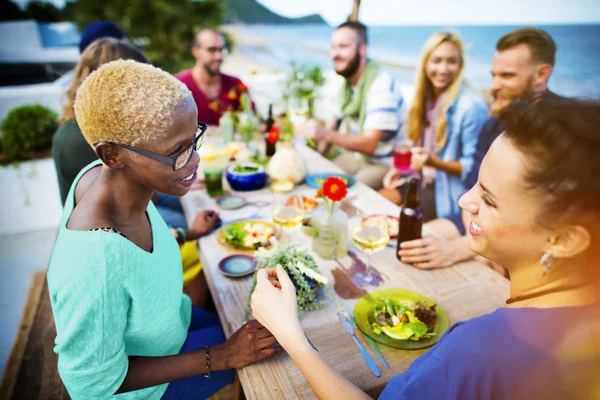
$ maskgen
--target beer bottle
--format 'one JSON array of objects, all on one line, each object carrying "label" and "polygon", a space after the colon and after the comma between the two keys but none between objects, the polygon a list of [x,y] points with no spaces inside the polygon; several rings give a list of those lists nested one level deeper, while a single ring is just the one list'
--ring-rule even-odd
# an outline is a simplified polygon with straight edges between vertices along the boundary
[{"label": "beer bottle", "polygon": [[399,260],[402,258],[397,254],[400,250],[401,243],[421,238],[422,231],[423,215],[420,207],[419,188],[420,181],[414,177],[409,179],[409,188],[405,204],[400,213],[399,220],[399,230],[397,240],[397,250],[396,255]]},{"label": "beer bottle", "polygon": [[273,156],[276,150],[276,142],[272,142],[266,139],[273,126],[275,121],[274,122],[272,111],[272,104],[269,104],[268,118],[265,122],[265,131],[267,134],[265,137],[265,155],[268,157]]}]

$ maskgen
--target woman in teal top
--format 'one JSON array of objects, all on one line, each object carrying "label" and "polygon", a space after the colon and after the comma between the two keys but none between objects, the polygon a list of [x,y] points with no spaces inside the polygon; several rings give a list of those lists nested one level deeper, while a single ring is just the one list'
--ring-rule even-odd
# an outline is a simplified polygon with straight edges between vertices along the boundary
[{"label": "woman in teal top", "polygon": [[192,306],[189,298],[182,293],[183,282],[181,260],[176,240],[150,201],[154,191],[180,196],[186,194],[195,180],[199,162],[196,150],[200,147],[206,125],[198,122],[196,108],[188,89],[169,74],[149,65],[120,60],[105,64],[89,76],[78,90],[75,106],[77,121],[87,142],[93,146],[100,160],[86,167],[78,176],[68,195],[60,228],[48,271],[48,283],[57,332],[55,352],[59,355],[58,370],[69,393],[73,399],[103,399],[115,396],[126,399],[195,398],[209,397],[232,380],[232,370],[277,353],[276,339],[256,321],[249,322],[226,341],[217,318]]}]

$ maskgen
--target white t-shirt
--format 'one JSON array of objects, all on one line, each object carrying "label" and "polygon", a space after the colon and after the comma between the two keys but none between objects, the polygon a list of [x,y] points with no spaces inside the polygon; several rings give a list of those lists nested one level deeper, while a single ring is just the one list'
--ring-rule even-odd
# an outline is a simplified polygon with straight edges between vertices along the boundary
[{"label": "white t-shirt", "polygon": [[[405,120],[408,110],[405,103],[400,86],[392,76],[385,72],[381,71],[368,90],[367,96],[366,115],[363,127],[363,132],[367,130],[379,130],[384,131],[382,139],[379,143],[376,150],[372,155],[366,156],[367,161],[374,163],[392,165],[392,155],[397,136]],[[340,127],[340,132],[344,134],[359,134],[358,118],[344,118]]]}]

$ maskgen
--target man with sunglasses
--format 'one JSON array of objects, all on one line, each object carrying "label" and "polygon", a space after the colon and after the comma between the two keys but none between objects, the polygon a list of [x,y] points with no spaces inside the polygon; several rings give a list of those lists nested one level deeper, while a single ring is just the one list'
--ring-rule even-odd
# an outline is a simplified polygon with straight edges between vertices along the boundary
[{"label": "man with sunglasses", "polygon": [[218,125],[220,118],[225,111],[240,109],[240,95],[247,90],[245,85],[237,78],[220,72],[221,65],[228,52],[222,33],[211,29],[203,29],[195,37],[191,51],[197,63],[192,69],[177,73],[176,78],[186,85],[191,92],[198,110],[198,119],[205,122],[209,125]]}]

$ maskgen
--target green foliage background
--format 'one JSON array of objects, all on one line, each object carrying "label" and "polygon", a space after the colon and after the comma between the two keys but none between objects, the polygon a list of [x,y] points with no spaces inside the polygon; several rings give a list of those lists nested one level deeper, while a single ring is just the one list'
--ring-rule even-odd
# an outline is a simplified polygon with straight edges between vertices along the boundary
[{"label": "green foliage background", "polygon": [[170,72],[175,73],[193,65],[194,61],[190,51],[190,47],[195,33],[204,28],[217,28],[223,23],[225,16],[225,8],[222,0],[204,0],[200,1],[184,0],[106,0],[102,1],[94,0],[78,0],[67,3],[64,11],[67,18],[75,22],[81,28],[90,23],[102,20],[110,20],[122,28],[133,42],[141,47],[146,55],[153,64]]}]

